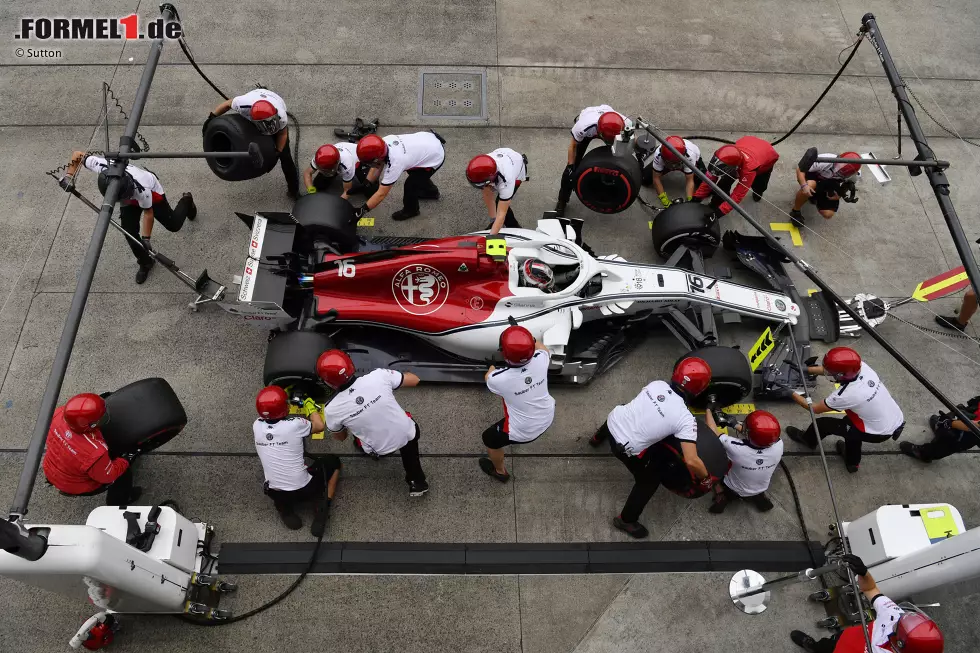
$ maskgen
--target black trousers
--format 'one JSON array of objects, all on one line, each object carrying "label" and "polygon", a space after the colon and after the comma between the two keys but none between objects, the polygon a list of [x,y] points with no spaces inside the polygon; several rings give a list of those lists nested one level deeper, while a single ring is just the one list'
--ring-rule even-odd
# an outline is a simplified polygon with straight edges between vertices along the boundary
[{"label": "black trousers", "polygon": [[399,452],[405,473],[405,480],[410,483],[414,481],[425,481],[426,477],[421,467],[418,442],[420,437],[420,429],[416,423],[416,432],[414,438],[401,448]]},{"label": "black trousers", "polygon": [[315,456],[312,463],[307,468],[312,477],[304,487],[291,491],[276,490],[266,487],[265,492],[273,501],[278,511],[287,514],[292,513],[297,505],[304,502],[321,499],[332,476],[342,466],[338,457],[331,454],[321,456]]},{"label": "black trousers", "polygon": [[834,653],[840,635],[838,634],[829,637],[820,639],[821,640],[816,640],[813,650],[814,653]]},{"label": "black trousers", "polygon": [[419,199],[437,199],[439,194],[438,188],[430,179],[439,168],[412,168],[407,171],[407,176],[404,187],[403,210],[409,213],[416,213],[420,210]]},{"label": "black trousers", "polygon": [[[772,170],[757,174],[751,186],[751,193],[763,196],[768,187],[772,174]],[[736,179],[726,175],[715,182],[725,193],[730,195]],[[711,206],[716,208],[726,201],[718,195],[713,193],[712,195]]]},{"label": "black trousers", "polygon": [[[176,207],[172,209],[167,198],[163,196],[160,201],[153,204],[153,218],[171,232],[176,232],[181,229],[193,205],[192,197],[184,196],[179,200]],[[122,204],[120,208],[120,224],[127,233],[139,240],[140,236],[140,226],[143,210],[137,205]],[[127,238],[127,242],[139,264],[148,263],[152,260],[144,248]]]},{"label": "black trousers", "polygon": [[612,453],[629,471],[634,479],[634,485],[620,513],[620,518],[625,522],[630,523],[637,522],[645,507],[660,486],[661,480],[659,467],[656,463],[656,451],[652,448],[647,450],[646,455],[642,457],[630,456],[611,436],[605,421],[595,435],[595,439],[600,441],[608,439]]},{"label": "black trousers", "polygon": [[[516,228],[521,228],[520,224],[517,220],[511,207],[508,207],[504,222],[503,227]],[[488,230],[493,224],[494,220],[491,220],[487,227]],[[500,200],[498,196],[495,201],[495,205],[499,205]]]},{"label": "black trousers", "polygon": [[[842,437],[845,443],[845,464],[849,466],[858,466],[862,458],[862,442],[875,443],[880,443],[899,436],[904,428],[904,423],[893,434],[874,435],[865,433],[856,428],[847,417],[832,417],[827,416],[815,418],[822,438],[831,435],[836,435]],[[810,446],[816,446],[816,436],[812,423],[805,432],[804,437]]]},{"label": "black trousers", "polygon": [[[574,180],[568,175],[563,174],[558,199],[558,206],[564,206],[570,198],[574,188]],[[578,167],[585,155],[589,145],[593,139],[591,138],[586,138],[581,142],[576,144],[576,149],[574,161],[572,165],[573,170]]]},{"label": "black trousers", "polygon": [[279,162],[287,184],[287,189],[290,194],[298,195],[299,183],[299,178],[297,168],[292,156],[290,143],[288,135],[285,144],[282,150],[279,154]]},{"label": "black trousers", "polygon": [[934,440],[918,446],[918,451],[922,458],[927,461],[937,460],[959,452],[967,451],[977,444],[977,440],[971,433],[952,429],[936,429]]}]

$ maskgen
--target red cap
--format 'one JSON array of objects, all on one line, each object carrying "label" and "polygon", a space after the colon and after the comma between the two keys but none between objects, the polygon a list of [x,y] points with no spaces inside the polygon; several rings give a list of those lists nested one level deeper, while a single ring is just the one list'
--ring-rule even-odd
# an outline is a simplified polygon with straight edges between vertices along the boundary
[{"label": "red cap", "polygon": [[853,349],[846,347],[835,347],[830,350],[824,355],[823,362],[823,367],[826,372],[838,381],[852,381],[857,377],[860,371],[862,362],[860,355]]},{"label": "red cap", "polygon": [[264,419],[280,419],[286,417],[289,413],[288,398],[284,390],[278,386],[273,385],[264,388],[259,392],[256,398],[256,409],[260,417]]},{"label": "red cap", "polygon": [[270,102],[266,100],[259,100],[252,105],[250,111],[250,116],[252,120],[257,121],[267,120],[276,116],[278,112],[274,105]]},{"label": "red cap", "polygon": [[98,395],[91,393],[83,393],[70,398],[65,405],[63,413],[64,418],[70,429],[77,433],[88,433],[93,431],[104,423],[107,411],[104,399]]},{"label": "red cap", "polygon": [[381,137],[376,134],[367,134],[358,141],[356,148],[356,153],[359,161],[366,164],[370,164],[385,158],[387,154],[387,145]]},{"label": "red cap", "polygon": [[711,381],[711,373],[710,366],[702,359],[695,357],[686,357],[676,365],[671,378],[672,383],[676,390],[681,391],[689,397],[697,396],[705,390]]},{"label": "red cap", "polygon": [[324,171],[331,171],[336,168],[340,161],[340,152],[334,145],[328,144],[318,148],[314,156],[315,167],[319,170]]},{"label": "red cap", "polygon": [[[686,156],[686,145],[684,140],[678,136],[668,136],[665,141],[679,151],[682,156]],[[680,159],[673,154],[670,150],[665,147],[661,147],[661,156],[666,162],[679,163]]]},{"label": "red cap", "polygon": [[761,410],[755,410],[747,416],[743,427],[750,443],[759,448],[766,448],[776,443],[780,439],[781,427],[776,417],[767,411]]},{"label": "red cap", "polygon": [[468,181],[473,185],[479,188],[487,185],[495,179],[497,172],[497,165],[493,158],[487,154],[480,154],[473,158],[468,164],[466,168],[466,176]]},{"label": "red cap", "polygon": [[356,371],[353,361],[344,351],[333,349],[323,352],[318,358],[316,366],[317,374],[325,384],[334,389],[342,387],[354,378]]},{"label": "red cap", "polygon": [[892,637],[896,644],[895,650],[899,653],[943,653],[944,647],[944,638],[941,631],[933,620],[921,612],[908,612],[900,617],[895,633]]},{"label": "red cap", "polygon": [[499,344],[504,359],[509,365],[516,366],[524,365],[533,357],[536,344],[533,334],[523,326],[510,326],[501,333]]},{"label": "red cap", "polygon": [[625,122],[622,116],[614,111],[607,111],[599,117],[597,125],[597,131],[599,135],[604,141],[611,142],[625,129]]}]

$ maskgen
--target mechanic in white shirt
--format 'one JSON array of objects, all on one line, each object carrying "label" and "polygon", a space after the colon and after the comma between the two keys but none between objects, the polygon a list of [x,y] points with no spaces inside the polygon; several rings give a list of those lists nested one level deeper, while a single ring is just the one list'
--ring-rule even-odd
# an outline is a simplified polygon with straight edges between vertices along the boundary
[{"label": "mechanic in white shirt", "polygon": [[420,461],[418,443],[420,435],[419,427],[411,417],[398,403],[393,393],[397,388],[417,386],[420,380],[415,374],[387,369],[376,369],[365,375],[358,376],[353,362],[345,352],[334,349],[321,354],[317,362],[317,372],[322,381],[335,390],[334,396],[328,401],[323,410],[325,426],[339,442],[345,440],[349,432],[359,439],[364,451],[382,456],[398,450],[405,472],[405,479],[409,486],[409,495],[415,497],[424,495],[429,489]]},{"label": "mechanic in white shirt", "polygon": [[256,399],[256,407],[259,417],[253,424],[254,443],[265,475],[264,491],[272,500],[284,524],[291,530],[302,528],[302,520],[295,510],[298,504],[311,501],[318,502],[310,533],[316,538],[322,536],[339,478],[341,463],[336,455],[316,456],[312,465],[306,465],[305,440],[311,433],[324,431],[323,421],[317,410],[307,410],[308,418],[298,415],[290,415],[289,401],[285,391],[277,386],[268,386],[259,392]]},{"label": "mechanic in white shirt", "polygon": [[749,414],[743,424],[739,424],[733,420],[726,420],[724,424],[745,435],[745,439],[732,437],[723,433],[712,409],[705,411],[705,423],[719,438],[730,461],[728,473],[715,487],[715,495],[708,512],[720,515],[732,500],[743,499],[753,504],[760,512],[770,511],[774,506],[766,494],[774,472],[783,455],[783,444],[780,439],[781,427],[775,416],[765,410],[756,410]]},{"label": "mechanic in white shirt", "polygon": [[[175,208],[170,205],[158,177],[148,170],[130,164],[125,167],[122,190],[119,195],[120,223],[123,228],[134,240],[126,239],[139,265],[135,280],[138,285],[144,283],[155,261],[148,253],[154,221],[158,221],[169,231],[178,232],[186,220],[195,220],[197,212],[191,193],[183,193]],[[108,186],[110,164],[103,156],[91,155],[75,150],[64,175],[58,183],[69,192],[74,189],[74,176],[80,164],[98,174],[98,186],[103,196]]]},{"label": "mechanic in white shirt", "polygon": [[[806,155],[796,167],[796,178],[799,186],[790,215],[793,223],[800,227],[806,222],[801,210],[808,201],[815,204],[820,215],[826,219],[832,219],[839,208],[843,184],[860,174],[861,163],[829,163],[816,161],[810,165],[807,170],[802,170],[800,166],[805,167]],[[823,157],[862,158],[857,152],[845,152],[840,154],[826,153],[817,155]],[[817,148],[811,148],[811,153]]]},{"label": "mechanic in white shirt", "polygon": [[662,179],[664,175],[674,171],[682,171],[685,177],[685,194],[687,202],[692,200],[696,185],[693,169],[696,168],[705,173],[706,169],[701,157],[700,149],[692,142],[677,136],[668,136],[666,141],[680,152],[683,158],[679,159],[671,152],[661,145],[655,149],[649,166],[651,175],[650,180],[664,208],[670,207],[671,202],[663,186]]},{"label": "mechanic in white shirt", "polygon": [[376,134],[367,134],[357,142],[356,153],[359,161],[370,168],[366,179],[372,183],[379,181],[380,187],[355,214],[358,220],[380,204],[403,173],[407,173],[403,198],[403,208],[393,213],[391,217],[395,220],[405,220],[420,215],[419,200],[438,200],[440,195],[438,188],[430,179],[443,164],[445,159],[444,139],[433,131],[381,137]]},{"label": "mechanic in white shirt", "polygon": [[521,228],[511,208],[511,201],[522,183],[529,179],[527,171],[527,157],[510,148],[499,148],[489,153],[477,155],[467,164],[466,177],[470,184],[482,191],[483,200],[492,221],[488,227],[491,235],[497,234],[502,227]]},{"label": "mechanic in white shirt", "polygon": [[[319,190],[326,190],[335,179],[340,179],[343,190],[341,195],[342,199],[348,199],[351,194],[362,192],[366,187],[365,173],[360,172],[356,152],[356,144],[347,142],[340,142],[320,146],[314,154],[309,167],[302,173],[307,194],[315,193]],[[360,182],[356,188],[354,182]]]},{"label": "mechanic in white shirt", "polygon": [[[841,558],[855,573],[859,587],[875,612],[875,617],[867,626],[867,635],[872,647],[872,653],[944,653],[944,637],[937,624],[929,617],[914,607],[907,612],[882,593],[860,557],[848,553]],[[796,630],[789,633],[793,642],[809,653],[867,653],[865,634],[859,624],[847,628],[831,637],[816,640],[802,631]]]},{"label": "mechanic in white shirt", "polygon": [[[843,418],[819,417],[816,421],[822,439],[828,435],[838,435],[844,439],[836,444],[836,451],[844,457],[845,465],[850,474],[858,471],[861,459],[862,442],[879,443],[892,439],[898,439],[904,429],[905,419],[902,411],[874,370],[862,360],[857,352],[847,347],[835,347],[825,354],[822,366],[808,366],[809,374],[829,375],[841,386],[823,401],[813,406],[814,413],[819,414],[835,411],[846,411]],[[792,426],[786,427],[786,433],[793,440],[812,448],[818,446],[813,424],[806,431]],[[801,394],[794,392],[789,397],[806,410],[806,400]]]},{"label": "mechanic in white shirt", "polygon": [[638,520],[647,503],[659,487],[668,456],[674,456],[668,449],[657,445],[672,437],[679,441],[684,463],[706,491],[711,488],[712,478],[697,452],[697,424],[686,404],[706,389],[711,381],[710,367],[703,359],[689,356],[678,363],[672,375],[670,384],[658,380],[650,383],[629,403],[615,407],[588,443],[595,448],[608,438],[611,451],[627,468],[634,477],[634,485],[619,516],[613,519],[614,526],[635,538],[646,538],[650,533]]},{"label": "mechanic in white shirt", "polygon": [[207,129],[207,124],[215,117],[232,110],[253,123],[260,133],[273,137],[279,156],[279,161],[286,180],[288,197],[295,199],[298,195],[298,172],[289,145],[287,106],[281,96],[268,89],[259,87],[244,94],[225,101],[218,105],[205,122],[203,129]]},{"label": "mechanic in white shirt", "polygon": [[599,137],[609,145],[627,128],[632,126],[631,120],[608,105],[603,104],[583,109],[577,116],[571,129],[571,138],[567,153],[567,165],[562,175],[561,186],[555,210],[560,216],[564,215],[565,208],[574,188],[574,172],[585,155],[589,145],[594,138]]},{"label": "mechanic in white shirt", "polygon": [[504,447],[513,444],[521,444],[534,441],[552,425],[555,411],[555,402],[548,391],[548,372],[550,360],[550,353],[546,346],[536,340],[529,330],[520,326],[510,326],[502,332],[499,340],[501,354],[507,366],[498,369],[491,365],[485,376],[487,387],[491,392],[501,397],[503,403],[504,417],[486,429],[481,436],[488,451],[488,457],[478,459],[479,466],[485,473],[499,481],[505,483],[511,478],[504,465]]}]

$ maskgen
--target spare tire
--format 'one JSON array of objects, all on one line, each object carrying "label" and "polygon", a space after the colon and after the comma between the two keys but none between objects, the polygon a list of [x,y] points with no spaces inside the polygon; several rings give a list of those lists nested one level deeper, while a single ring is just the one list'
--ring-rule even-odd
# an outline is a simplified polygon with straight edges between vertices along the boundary
[{"label": "spare tire", "polygon": [[335,348],[332,339],[324,334],[312,331],[290,331],[275,334],[269,343],[264,367],[263,380],[266,385],[277,385],[284,388],[293,387],[300,395],[313,397],[317,401],[322,401],[327,394],[326,386],[321,383],[316,372],[316,361],[324,351]]},{"label": "spare tire", "polygon": [[148,378],[131,383],[108,395],[105,400],[110,420],[100,429],[112,457],[138,451],[145,452],[163,445],[177,435],[187,423],[186,412],[171,386],[163,378]]},{"label": "spare tire", "polygon": [[[681,441],[671,436],[654,445],[655,460],[659,468],[659,477],[663,486],[678,495],[687,498],[698,498],[708,493],[710,489],[704,489],[684,462],[681,446]],[[727,473],[729,466],[729,459],[725,450],[719,439],[705,424],[698,422],[697,452],[712,478],[719,480]]]},{"label": "spare tire", "polygon": [[626,210],[636,199],[640,189],[642,173],[640,163],[632,154],[618,155],[613,153],[610,146],[604,146],[591,150],[586,154],[573,174],[575,192],[583,205],[597,213],[612,214]]},{"label": "spare tire", "polygon": [[713,401],[719,407],[728,406],[739,402],[751,392],[753,386],[752,369],[746,357],[740,350],[729,347],[712,346],[693,350],[677,361],[690,356],[697,357],[705,360],[711,369],[711,382],[706,390],[689,402],[689,406],[703,410]]},{"label": "spare tire", "polygon": [[250,143],[256,143],[262,158],[262,166],[257,166],[251,158],[207,158],[207,163],[216,176],[227,181],[237,181],[253,179],[269,172],[276,166],[279,156],[273,136],[261,134],[252,122],[235,112],[228,112],[211,119],[205,129],[203,139],[203,148],[205,152],[247,152]]},{"label": "spare tire", "polygon": [[335,195],[323,193],[306,194],[297,199],[292,210],[292,217],[304,228],[297,231],[294,243],[294,250],[301,253],[311,253],[317,240],[328,242],[343,254],[357,251],[358,245],[356,230],[355,209],[350,202]]},{"label": "spare tire", "polygon": [[654,218],[651,231],[654,248],[659,255],[667,260],[679,246],[684,245],[693,250],[699,250],[704,256],[711,257],[721,242],[720,223],[716,220],[710,220],[713,209],[709,206],[693,202],[675,202],[661,212]]}]

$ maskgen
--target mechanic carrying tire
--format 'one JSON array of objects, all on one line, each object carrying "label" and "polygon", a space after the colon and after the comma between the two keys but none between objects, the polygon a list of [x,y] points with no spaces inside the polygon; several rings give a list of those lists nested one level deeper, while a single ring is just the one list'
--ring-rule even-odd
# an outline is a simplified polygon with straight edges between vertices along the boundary
[{"label": "mechanic carrying tire", "polygon": [[[287,183],[287,194],[292,199],[298,198],[298,173],[289,145],[287,108],[282,98],[271,90],[263,88],[257,88],[244,94],[225,101],[218,105],[208,117],[202,128],[205,151],[247,150],[249,141],[259,144],[264,169],[256,168],[250,159],[208,159],[209,166],[216,175],[223,179],[233,181],[252,179],[272,170],[277,160],[280,164]],[[271,152],[266,138],[254,138],[239,120],[222,118],[229,110],[248,120],[258,133],[272,138],[273,147]]]},{"label": "mechanic carrying tire", "polygon": [[663,207],[667,209],[672,203],[663,187],[662,178],[670,172],[679,171],[683,172],[685,179],[685,191],[684,195],[687,201],[692,201],[696,185],[693,171],[694,167],[705,173],[706,169],[702,160],[700,150],[694,143],[678,136],[667,136],[666,141],[681,153],[682,158],[679,158],[661,145],[657,146],[653,153],[653,157],[650,164],[643,169],[643,180],[645,184],[648,172],[650,177],[650,182],[653,186]]},{"label": "mechanic carrying tire", "polygon": [[491,235],[497,234],[502,227],[521,228],[511,208],[511,201],[522,183],[528,180],[527,157],[510,148],[499,148],[489,153],[478,155],[469,162],[466,169],[466,176],[469,183],[482,191],[482,196],[492,222],[488,226]]},{"label": "mechanic carrying tire", "polygon": [[339,142],[320,146],[314,154],[310,165],[303,173],[303,179],[307,194],[311,194],[329,189],[335,179],[339,178],[342,184],[341,198],[347,200],[353,194],[362,194],[370,196],[377,190],[376,184],[368,184],[367,179],[368,167],[359,165],[356,152],[356,143]]},{"label": "mechanic carrying tire", "polygon": [[359,162],[370,168],[367,177],[368,183],[380,183],[376,192],[355,213],[357,221],[380,204],[403,173],[408,173],[405,183],[402,209],[394,212],[391,217],[398,222],[421,215],[419,200],[439,200],[439,188],[430,180],[445,161],[444,139],[432,130],[410,134],[380,137],[376,134],[367,134],[358,141],[356,151]]},{"label": "mechanic carrying tire", "polygon": [[[744,136],[732,144],[726,144],[716,150],[708,166],[707,175],[715,183],[738,204],[752,189],[752,201],[759,201],[766,190],[779,155],[770,143],[754,136]],[[720,218],[733,210],[732,206],[720,196],[715,196],[707,183],[702,182],[693,195],[694,201],[701,202],[711,196],[711,205],[715,211],[715,216]]]},{"label": "mechanic carrying tire", "polygon": [[[845,188],[853,189],[854,177],[860,174],[861,163],[824,163],[813,160],[816,156],[847,158],[861,158],[857,152],[845,152],[838,155],[832,153],[818,154],[816,148],[809,148],[796,168],[796,176],[799,186],[790,215],[792,223],[799,227],[805,223],[805,218],[802,213],[802,208],[807,202],[814,203],[820,215],[826,219],[832,219],[839,208],[842,194],[847,199]],[[849,196],[851,202],[857,201],[853,196]]]}]

